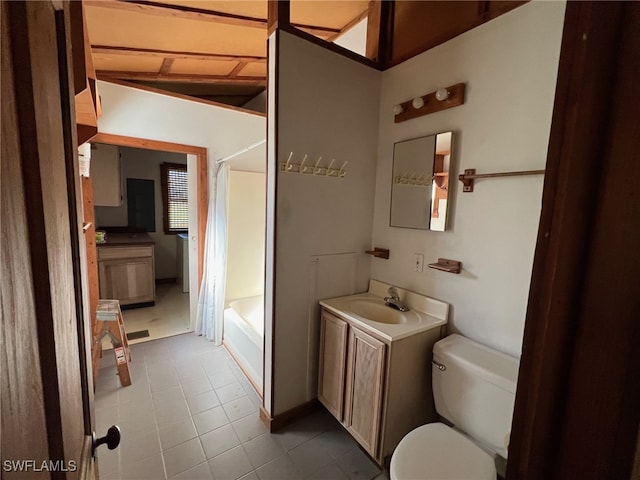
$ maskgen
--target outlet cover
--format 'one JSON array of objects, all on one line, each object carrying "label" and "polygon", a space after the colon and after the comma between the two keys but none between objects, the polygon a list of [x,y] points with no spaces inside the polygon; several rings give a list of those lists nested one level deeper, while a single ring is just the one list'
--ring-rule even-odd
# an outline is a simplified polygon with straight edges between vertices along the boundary
[{"label": "outlet cover", "polygon": [[424,260],[424,255],[419,253],[415,253],[414,256],[414,271],[417,272],[421,273],[423,272]]}]

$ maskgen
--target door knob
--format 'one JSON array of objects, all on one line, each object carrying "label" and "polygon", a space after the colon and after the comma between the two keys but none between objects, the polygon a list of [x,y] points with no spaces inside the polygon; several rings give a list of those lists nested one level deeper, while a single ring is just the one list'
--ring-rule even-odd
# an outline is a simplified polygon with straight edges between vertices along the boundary
[{"label": "door knob", "polygon": [[92,444],[92,455],[95,456],[96,449],[102,444],[106,444],[109,450],[112,450],[118,447],[120,442],[121,437],[120,428],[116,425],[112,425],[108,430],[106,436],[97,439],[94,431],[92,435],[93,439]]}]

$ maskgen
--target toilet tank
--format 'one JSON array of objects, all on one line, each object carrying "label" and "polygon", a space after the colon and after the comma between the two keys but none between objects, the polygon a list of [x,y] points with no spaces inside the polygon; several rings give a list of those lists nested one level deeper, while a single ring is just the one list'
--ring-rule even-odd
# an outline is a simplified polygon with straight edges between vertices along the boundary
[{"label": "toilet tank", "polygon": [[448,420],[457,428],[467,434],[481,446],[506,458],[515,397],[519,360],[515,358],[487,347],[457,334],[453,334],[436,343],[433,350],[433,390],[436,409],[441,416]]}]

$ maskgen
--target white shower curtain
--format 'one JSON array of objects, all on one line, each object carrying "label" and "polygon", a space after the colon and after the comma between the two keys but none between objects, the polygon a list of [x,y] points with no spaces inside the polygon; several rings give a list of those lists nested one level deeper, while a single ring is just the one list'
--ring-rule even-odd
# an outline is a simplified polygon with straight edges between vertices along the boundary
[{"label": "white shower curtain", "polygon": [[209,200],[205,243],[203,276],[200,288],[195,332],[206,337],[217,345],[222,344],[227,256],[227,227],[228,205],[229,166],[225,162],[218,163],[213,162],[209,169]]}]

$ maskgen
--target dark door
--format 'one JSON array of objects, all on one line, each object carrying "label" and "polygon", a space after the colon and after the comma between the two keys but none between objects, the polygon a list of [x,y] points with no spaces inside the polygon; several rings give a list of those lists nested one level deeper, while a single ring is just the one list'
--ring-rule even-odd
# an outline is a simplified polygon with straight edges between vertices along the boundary
[{"label": "dark door", "polygon": [[1,291],[2,437],[2,478],[96,478],[91,451],[91,413],[93,397],[91,380],[87,373],[87,354],[91,336],[86,319],[88,315],[83,258],[82,226],[78,209],[80,196],[76,149],[75,122],[69,76],[69,5],[43,2],[1,2],[2,16],[2,78],[1,249]]}]

